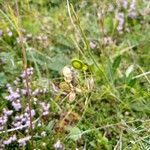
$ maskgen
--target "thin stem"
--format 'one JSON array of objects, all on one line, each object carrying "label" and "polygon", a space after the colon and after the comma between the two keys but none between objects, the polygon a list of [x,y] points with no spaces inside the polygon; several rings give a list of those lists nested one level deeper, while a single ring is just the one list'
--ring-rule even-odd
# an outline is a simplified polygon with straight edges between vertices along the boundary
[{"label": "thin stem", "polygon": [[[83,30],[80,24],[80,21],[77,15],[76,14],[76,13],[72,5],[71,4],[71,8],[73,12],[74,16],[76,20],[76,23],[81,33],[83,40],[83,42],[85,46],[88,53],[88,54],[92,60],[93,62],[102,74],[103,75],[105,79],[108,83],[110,86],[110,83],[105,73],[104,72],[99,66],[93,56],[90,50],[90,48],[89,43]],[[69,13],[70,15],[70,10]]]},{"label": "thin stem", "polygon": [[136,76],[133,77],[133,79],[142,77],[146,75],[149,75],[150,73],[150,71],[146,72],[145,72]]},{"label": "thin stem", "polygon": [[[32,106],[30,94],[29,87],[29,80],[27,72],[27,64],[28,66],[27,61],[27,55],[26,48],[24,46],[23,39],[23,35],[20,29],[20,27],[18,31],[18,32],[20,40],[22,50],[22,54],[23,68],[25,72],[25,78],[26,92],[27,90],[26,96],[27,102],[29,106],[29,110],[30,126],[31,137],[32,137],[31,139],[32,143],[32,147],[33,149],[33,133],[32,118],[32,113],[31,115]],[[17,15],[19,17],[18,0],[16,3]],[[18,26],[19,28],[19,24],[18,22]]]}]

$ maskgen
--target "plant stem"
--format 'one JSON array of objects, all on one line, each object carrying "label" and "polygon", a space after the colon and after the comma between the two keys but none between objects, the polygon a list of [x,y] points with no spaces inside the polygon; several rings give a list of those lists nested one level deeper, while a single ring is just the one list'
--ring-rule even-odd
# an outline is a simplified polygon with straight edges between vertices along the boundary
[{"label": "plant stem", "polygon": [[[34,146],[33,143],[33,131],[32,120],[32,116],[31,112],[32,108],[31,98],[29,88],[29,80],[27,72],[27,65],[28,67],[27,60],[27,55],[26,48],[24,46],[23,39],[23,35],[20,29],[21,29],[19,25],[19,24],[18,22],[18,27],[19,29],[17,30],[19,35],[21,45],[22,53],[23,68],[25,72],[25,78],[26,92],[27,90],[26,96],[27,102],[29,106],[29,110],[30,126],[31,138],[32,146],[32,150]],[[17,15],[19,17],[18,0],[16,3]]]}]

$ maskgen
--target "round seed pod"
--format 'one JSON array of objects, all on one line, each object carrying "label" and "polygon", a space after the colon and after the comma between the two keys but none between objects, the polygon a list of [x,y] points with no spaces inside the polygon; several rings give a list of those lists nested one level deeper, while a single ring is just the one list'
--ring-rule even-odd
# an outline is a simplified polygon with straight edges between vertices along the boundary
[{"label": "round seed pod", "polygon": [[75,69],[82,70],[83,66],[83,65],[82,61],[81,61],[77,59],[73,59],[71,62],[72,65]]}]

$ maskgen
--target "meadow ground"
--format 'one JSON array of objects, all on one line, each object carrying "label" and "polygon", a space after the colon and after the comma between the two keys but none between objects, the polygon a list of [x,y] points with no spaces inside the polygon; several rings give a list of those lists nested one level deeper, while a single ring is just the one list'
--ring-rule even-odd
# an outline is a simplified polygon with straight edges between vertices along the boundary
[{"label": "meadow ground", "polygon": [[149,150],[150,148],[150,77],[150,0],[102,0],[104,1],[95,0],[0,0],[0,104],[0,149],[9,150],[77,150]]}]

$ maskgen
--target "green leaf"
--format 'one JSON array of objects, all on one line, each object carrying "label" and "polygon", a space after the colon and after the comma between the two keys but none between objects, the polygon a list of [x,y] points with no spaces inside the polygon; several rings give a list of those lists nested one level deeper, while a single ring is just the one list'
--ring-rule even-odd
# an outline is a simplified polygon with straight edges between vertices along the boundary
[{"label": "green leaf", "polygon": [[77,127],[69,127],[68,129],[70,133],[69,134],[69,138],[75,141],[81,138],[81,133],[82,133],[80,129]]},{"label": "green leaf", "polygon": [[119,66],[121,61],[121,55],[120,55],[118,56],[117,56],[113,62],[112,67],[112,73],[114,74]]},{"label": "green leaf", "polygon": [[45,131],[50,132],[52,129],[54,125],[54,121],[50,121],[46,127],[45,126]]},{"label": "green leaf", "polygon": [[6,86],[5,85],[7,82],[7,80],[5,75],[2,71],[0,74],[0,87]]},{"label": "green leaf", "polygon": [[128,86],[133,87],[135,85],[136,81],[136,79],[131,79],[128,84]]},{"label": "green leaf", "polygon": [[51,59],[51,62],[48,63],[48,67],[52,70],[56,71],[60,71],[65,65],[69,64],[69,60],[67,56],[63,54],[58,54]]},{"label": "green leaf", "polygon": [[70,61],[68,57],[66,57],[68,56],[62,53],[59,53],[52,57],[38,51],[39,50],[34,50],[33,48],[33,50],[28,52],[28,60],[32,62],[33,62],[38,65],[44,69],[45,64],[46,64],[48,68],[54,71],[60,71],[65,65],[69,64]]}]

